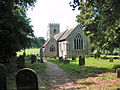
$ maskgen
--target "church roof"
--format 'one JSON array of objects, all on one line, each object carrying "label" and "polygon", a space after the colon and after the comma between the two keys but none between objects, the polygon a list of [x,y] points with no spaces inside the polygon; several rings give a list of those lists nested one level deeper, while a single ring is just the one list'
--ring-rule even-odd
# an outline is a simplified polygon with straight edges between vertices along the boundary
[{"label": "church roof", "polygon": [[59,40],[67,30],[65,31],[64,31],[55,35],[54,38],[55,40]]},{"label": "church roof", "polygon": [[[62,32],[57,34],[53,37],[55,40],[61,42],[59,41],[64,41],[72,32],[72,31],[76,30],[75,29],[78,25],[77,26],[66,30]],[[50,39],[51,38],[47,39],[43,46],[42,45],[43,48],[47,45],[50,40]]]},{"label": "church roof", "polygon": [[71,33],[74,29],[75,30],[76,27],[74,27],[70,29],[65,31],[65,33],[60,37],[58,41],[62,41],[66,39]]},{"label": "church roof", "polygon": [[44,43],[42,47],[44,48],[50,40],[49,38],[48,38],[45,43]]}]

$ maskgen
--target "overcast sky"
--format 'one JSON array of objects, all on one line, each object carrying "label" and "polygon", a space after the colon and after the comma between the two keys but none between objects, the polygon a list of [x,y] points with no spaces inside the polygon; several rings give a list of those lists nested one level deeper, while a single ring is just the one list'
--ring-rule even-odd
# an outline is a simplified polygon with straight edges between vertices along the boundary
[{"label": "overcast sky", "polygon": [[69,28],[73,27],[77,25],[77,22],[75,21],[76,19],[76,15],[80,13],[76,10],[77,11],[72,11],[72,7],[69,6],[69,2],[72,0],[37,0],[36,5],[35,3],[35,8],[32,9],[34,10],[29,9],[27,13],[27,15],[30,19],[31,17],[31,25],[33,25],[33,28],[35,36],[40,37],[46,37],[47,27],[49,23],[59,23],[60,25],[60,32],[66,30],[68,26],[68,28]]}]

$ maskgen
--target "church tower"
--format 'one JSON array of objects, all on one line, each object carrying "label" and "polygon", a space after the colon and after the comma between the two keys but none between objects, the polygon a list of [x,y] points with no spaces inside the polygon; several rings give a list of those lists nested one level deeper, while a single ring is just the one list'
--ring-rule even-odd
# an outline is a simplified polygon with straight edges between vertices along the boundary
[{"label": "church tower", "polygon": [[47,37],[48,38],[46,39],[51,38],[55,35],[59,33],[60,33],[60,25],[58,24],[53,23],[49,23],[48,26]]}]

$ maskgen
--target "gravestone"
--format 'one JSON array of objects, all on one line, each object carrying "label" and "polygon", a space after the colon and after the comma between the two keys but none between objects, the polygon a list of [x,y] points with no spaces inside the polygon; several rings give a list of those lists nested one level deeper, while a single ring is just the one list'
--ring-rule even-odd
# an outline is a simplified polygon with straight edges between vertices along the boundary
[{"label": "gravestone", "polygon": [[43,63],[43,58],[41,57],[42,58],[38,58],[38,61],[41,63]]},{"label": "gravestone", "polygon": [[25,64],[25,59],[23,55],[20,55],[17,60],[17,68],[24,68],[25,67],[24,62]]},{"label": "gravestone", "polygon": [[41,47],[40,52],[40,57],[43,57],[43,49]]},{"label": "gravestone", "polygon": [[72,60],[76,60],[76,57],[72,57]]},{"label": "gravestone", "polygon": [[35,61],[36,63],[36,56],[35,55],[31,55],[31,63],[32,65]]},{"label": "gravestone", "polygon": [[6,76],[7,70],[5,66],[1,64],[0,65],[0,90],[7,90],[7,81]]},{"label": "gravestone", "polygon": [[116,71],[117,75],[117,78],[120,78],[120,69],[119,67]]},{"label": "gravestone", "polygon": [[36,73],[32,70],[27,68],[25,68],[21,70],[17,73],[16,78],[16,80],[17,90],[38,90],[38,81]]},{"label": "gravestone", "polygon": [[63,57],[59,57],[59,62],[64,62]]},{"label": "gravestone", "polygon": [[95,53],[94,58],[100,58],[100,53]]},{"label": "gravestone", "polygon": [[54,56],[54,59],[56,59],[56,56]]},{"label": "gravestone", "polygon": [[70,60],[64,60],[64,64],[66,64],[70,63]]},{"label": "gravestone", "polygon": [[110,58],[109,62],[113,62],[113,58]]},{"label": "gravestone", "polygon": [[85,58],[82,58],[80,55],[79,57],[79,66],[85,65]]}]

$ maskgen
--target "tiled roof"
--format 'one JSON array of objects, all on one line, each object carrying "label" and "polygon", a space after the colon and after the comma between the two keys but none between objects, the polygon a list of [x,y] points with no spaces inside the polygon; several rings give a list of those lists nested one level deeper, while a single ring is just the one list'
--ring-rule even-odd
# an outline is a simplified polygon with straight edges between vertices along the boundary
[{"label": "tiled roof", "polygon": [[54,38],[55,40],[59,40],[62,36],[62,35],[68,30],[64,31],[55,35]]},{"label": "tiled roof", "polygon": [[58,41],[61,41],[66,39],[76,27],[74,27],[68,30],[66,30],[66,31],[61,37],[61,39],[60,37]]},{"label": "tiled roof", "polygon": [[45,43],[44,43],[42,47],[44,48],[50,40],[51,39],[47,39]]}]

